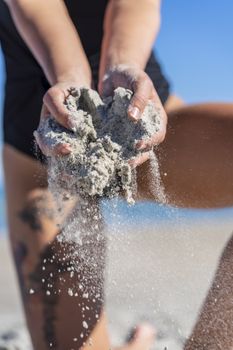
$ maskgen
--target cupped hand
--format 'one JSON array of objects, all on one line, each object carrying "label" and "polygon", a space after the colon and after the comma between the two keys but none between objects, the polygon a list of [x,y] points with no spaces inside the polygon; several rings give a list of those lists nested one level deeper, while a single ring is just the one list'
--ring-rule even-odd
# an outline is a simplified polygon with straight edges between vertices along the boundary
[{"label": "cupped hand", "polygon": [[149,159],[150,155],[149,151],[153,149],[154,146],[162,142],[165,138],[167,122],[167,116],[165,111],[154,87],[153,83],[147,74],[142,70],[137,67],[126,65],[120,65],[109,69],[100,82],[98,87],[99,91],[102,96],[110,96],[117,87],[122,87],[133,91],[133,96],[127,111],[129,118],[136,122],[140,119],[145,108],[149,101],[151,101],[155,104],[155,108],[159,110],[161,117],[160,130],[148,140],[139,141],[136,145],[138,150],[143,151],[142,155],[131,162],[132,167],[135,167],[143,163]]},{"label": "cupped hand", "polygon": [[[56,120],[60,124],[69,130],[72,130],[74,126],[72,122],[72,118],[68,109],[66,108],[65,103],[66,98],[69,96],[70,90],[72,88],[79,88],[85,86],[76,83],[70,82],[61,82],[63,83],[58,83],[50,88],[46,93],[43,98],[43,104],[41,114],[39,127],[43,120],[43,119],[47,117],[52,115]],[[52,148],[48,145],[44,143],[41,135],[35,130],[34,135],[35,139],[43,154],[47,156],[60,155],[68,155],[71,151],[70,145],[68,144],[61,143]]]}]

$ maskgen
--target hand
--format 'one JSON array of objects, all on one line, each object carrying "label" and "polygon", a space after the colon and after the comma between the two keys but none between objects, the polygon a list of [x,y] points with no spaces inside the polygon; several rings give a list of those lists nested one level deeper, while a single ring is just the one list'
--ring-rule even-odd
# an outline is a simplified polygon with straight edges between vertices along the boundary
[{"label": "hand", "polygon": [[134,168],[149,159],[149,152],[147,152],[164,140],[166,132],[167,116],[155,89],[153,83],[147,74],[142,70],[136,67],[125,65],[120,65],[113,68],[109,69],[100,82],[98,88],[101,95],[105,96],[109,96],[113,94],[114,89],[120,86],[129,89],[134,93],[127,111],[129,118],[137,122],[141,117],[144,110],[149,100],[154,102],[156,108],[160,109],[161,117],[161,125],[160,129],[152,138],[145,141],[139,141],[136,146],[140,150],[145,151],[145,153],[130,163]]},{"label": "hand", "polygon": [[[85,86],[76,83],[70,82],[65,82],[67,83],[61,82],[63,83],[58,83],[49,89],[46,93],[43,98],[43,104],[41,113],[40,122],[41,123],[43,119],[51,115],[55,118],[57,122],[66,128],[72,130],[74,126],[73,125],[69,110],[66,107],[64,103],[69,94],[69,90],[71,87],[78,88]],[[47,156],[58,155],[66,155],[70,153],[71,149],[69,144],[64,144],[62,143],[53,148],[50,147],[43,142],[42,138],[36,130],[34,134],[35,139],[43,154]],[[90,88],[90,86],[87,87]]]}]

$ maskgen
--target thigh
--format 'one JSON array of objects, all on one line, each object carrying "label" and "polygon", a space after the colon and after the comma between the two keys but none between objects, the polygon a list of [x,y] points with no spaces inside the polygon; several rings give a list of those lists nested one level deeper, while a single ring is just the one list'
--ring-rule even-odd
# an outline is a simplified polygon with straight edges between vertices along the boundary
[{"label": "thigh", "polygon": [[[46,168],[40,163],[18,151],[9,145],[4,146],[4,164],[9,226],[13,254],[17,269],[26,316],[33,343],[35,349],[44,350],[50,348],[54,348],[62,350],[69,348],[80,348],[91,336],[93,343],[92,349],[109,349],[109,342],[105,318],[102,313],[103,297],[103,272],[105,257],[105,240],[103,232],[93,236],[89,235],[83,239],[80,246],[66,242],[60,242],[57,238],[59,231],[57,224],[62,222],[68,215],[74,203],[65,203],[57,218],[55,204],[47,188]],[[79,233],[72,231],[73,236]]]},{"label": "thigh", "polygon": [[[5,179],[5,186],[7,202],[7,206],[9,230],[10,235],[13,241],[16,240],[24,240],[24,234],[28,238],[32,237],[31,231],[40,232],[44,230],[44,228],[36,217],[38,212],[41,212],[39,216],[43,216],[42,211],[38,210],[40,206],[40,202],[44,202],[43,196],[48,198],[47,183],[47,172],[45,167],[41,163],[17,150],[13,147],[5,143],[3,151],[3,159]],[[26,209],[29,203],[33,210],[29,213]],[[37,236],[33,236],[35,240]],[[37,239],[40,239],[40,234]],[[50,205],[48,200],[48,206]]]},{"label": "thigh", "polygon": [[[168,199],[170,203],[178,206],[204,208],[232,206],[233,202],[233,184],[232,180],[233,162],[233,139],[232,135],[233,127],[233,104],[199,104],[201,105],[185,106],[172,110],[169,114],[167,135],[165,140],[155,151],[158,157],[161,177]],[[156,196],[151,189],[151,171],[149,163],[145,163],[138,170],[138,183],[139,197],[145,199],[156,200]]]},{"label": "thigh", "polygon": [[56,233],[56,228],[49,215],[42,210],[45,203],[49,211],[46,175],[46,171],[40,163],[18,151],[11,146],[5,144],[3,152],[3,156],[5,177],[5,186],[7,203],[8,225],[13,255],[20,285],[20,289],[26,312],[26,316],[32,337],[34,345],[39,343],[43,350],[43,346],[39,339],[42,338],[42,307],[39,302],[36,306],[31,304],[30,295],[30,289],[32,292],[32,284],[30,280],[33,273],[36,269],[41,255],[50,240]]}]

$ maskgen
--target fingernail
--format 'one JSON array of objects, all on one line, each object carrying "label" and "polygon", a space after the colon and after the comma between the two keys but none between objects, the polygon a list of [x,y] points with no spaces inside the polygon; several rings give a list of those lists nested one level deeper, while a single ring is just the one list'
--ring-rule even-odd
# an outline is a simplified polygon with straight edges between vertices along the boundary
[{"label": "fingernail", "polygon": [[70,153],[71,152],[71,148],[70,145],[66,144],[62,144],[64,145],[61,145],[60,150],[59,150],[61,154],[66,155]]},{"label": "fingernail", "polygon": [[130,105],[128,108],[128,111],[130,115],[133,119],[137,121],[140,117],[140,112],[139,108],[135,107],[134,107]]},{"label": "fingernail", "polygon": [[131,161],[128,161],[129,166],[130,164],[131,169],[135,169],[137,165],[136,164],[134,160],[129,160]]},{"label": "fingernail", "polygon": [[135,146],[137,150],[143,150],[145,147],[146,146],[144,142],[142,141],[138,141],[140,142],[137,142]]}]

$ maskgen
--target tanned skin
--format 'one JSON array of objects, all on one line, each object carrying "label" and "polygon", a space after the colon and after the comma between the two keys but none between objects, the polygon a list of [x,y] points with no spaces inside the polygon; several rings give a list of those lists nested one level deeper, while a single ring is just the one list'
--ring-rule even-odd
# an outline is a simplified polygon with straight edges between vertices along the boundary
[{"label": "tanned skin", "polygon": [[[47,190],[46,171],[42,165],[8,145],[4,146],[4,159],[10,235],[21,287],[29,329],[35,349],[45,350],[51,348],[66,350],[67,346],[79,348],[83,350],[89,349],[88,338],[92,338],[92,350],[109,350],[110,346],[102,299],[95,305],[85,304],[86,300],[72,298],[68,298],[57,273],[58,268],[69,286],[70,281],[67,272],[70,261],[64,261],[65,267],[60,266],[61,248],[56,240],[58,230],[52,213],[53,203]],[[233,126],[233,105],[206,105],[178,108],[169,102],[169,126],[167,136],[161,145],[159,155],[162,173],[167,172],[168,176],[164,180],[165,188],[172,203],[190,207],[214,207],[232,205],[233,201],[232,171],[233,157],[229,151],[233,146],[232,130]],[[146,150],[163,141],[166,133],[167,117],[151,81],[144,71],[145,66],[159,29],[160,17],[159,0],[113,0],[109,2],[104,21],[104,34],[101,53],[99,90],[100,94],[111,94],[113,89],[119,85],[132,89],[134,96],[128,111],[129,118],[138,120],[148,100],[152,100],[160,108],[163,118],[161,132],[146,143],[141,143],[137,146]],[[59,123],[70,129],[72,125],[63,103],[70,87],[91,87],[91,71],[77,32],[62,0],[8,0],[7,2],[16,25],[23,38],[42,67],[51,87],[45,95],[41,118],[51,113]],[[232,349],[233,318],[231,310],[232,280],[232,267],[233,245],[230,240],[221,259],[217,274],[193,332],[185,346],[185,350],[210,349]],[[149,349],[154,339],[154,330],[148,326],[141,326],[136,330],[134,340],[117,350],[144,350]],[[150,192],[149,186],[150,178],[146,156],[135,161],[134,167],[138,165],[138,180],[139,198],[156,200]],[[93,310],[89,315],[91,328],[77,344],[72,340],[82,331],[82,320],[79,305],[88,307]],[[45,154],[58,153],[67,155],[70,151],[68,145],[62,145],[57,149],[46,149],[36,134],[37,141]],[[42,281],[52,277],[52,283],[61,291],[59,295],[47,296]],[[43,270],[44,260],[49,260],[48,270]],[[224,323],[212,322],[219,318],[220,312]],[[28,291],[32,286],[36,293],[30,296]],[[104,238],[100,249],[104,257]],[[75,276],[75,283],[79,283],[80,276]],[[200,124],[205,132],[200,134]],[[222,170],[217,172],[213,171],[214,167]],[[93,319],[98,313],[98,322]],[[34,177],[37,173],[40,181]]]}]

